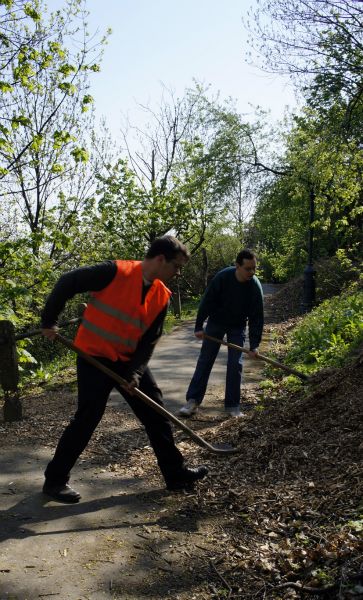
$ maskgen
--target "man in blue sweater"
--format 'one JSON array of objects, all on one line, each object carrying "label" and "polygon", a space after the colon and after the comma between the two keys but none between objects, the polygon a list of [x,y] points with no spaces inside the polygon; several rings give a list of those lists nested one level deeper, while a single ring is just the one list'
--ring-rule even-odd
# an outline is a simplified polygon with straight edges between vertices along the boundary
[{"label": "man in blue sweater", "polygon": [[[179,416],[190,416],[197,412],[199,406],[202,402],[205,394],[210,373],[220,348],[220,344],[207,339],[203,339],[204,333],[219,339],[223,339],[225,333],[229,342],[243,347],[246,335],[247,321],[250,345],[249,356],[256,359],[258,355],[258,347],[261,340],[264,322],[263,309],[263,294],[261,285],[255,274],[257,263],[255,254],[251,250],[243,249],[237,256],[235,266],[225,268],[217,273],[208,286],[200,303],[195,326],[195,336],[203,341],[195,371],[186,394],[187,404],[179,410]],[[242,353],[236,349],[228,348],[228,355],[225,392],[225,411],[232,416],[240,417],[240,391],[242,371]],[[206,319],[207,323],[204,331],[203,327]]]}]

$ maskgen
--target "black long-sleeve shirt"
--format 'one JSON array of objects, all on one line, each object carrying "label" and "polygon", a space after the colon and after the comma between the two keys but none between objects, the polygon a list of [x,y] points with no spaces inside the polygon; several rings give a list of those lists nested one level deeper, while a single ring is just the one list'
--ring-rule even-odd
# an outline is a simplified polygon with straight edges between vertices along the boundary
[{"label": "black long-sleeve shirt", "polygon": [[[47,300],[41,315],[41,324],[42,328],[50,328],[57,323],[59,314],[62,312],[67,301],[74,297],[76,294],[101,290],[111,283],[117,272],[117,267],[115,261],[106,261],[95,265],[78,268],[66,273],[59,278]],[[167,305],[157,316],[153,322],[141,338],[128,364],[128,370],[131,378],[134,375],[141,377],[152,355],[156,343],[162,334],[163,324],[168,309]],[[139,303],[143,304],[147,293],[152,285],[144,283],[142,289],[142,296]]]},{"label": "black long-sleeve shirt", "polygon": [[209,317],[215,322],[227,328],[232,327],[245,327],[248,319],[250,349],[257,349],[261,340],[264,322],[263,303],[263,294],[261,284],[256,276],[245,282],[239,282],[235,275],[236,267],[227,267],[216,274],[209,284],[200,302],[195,325],[195,331],[201,331],[205,320]]}]

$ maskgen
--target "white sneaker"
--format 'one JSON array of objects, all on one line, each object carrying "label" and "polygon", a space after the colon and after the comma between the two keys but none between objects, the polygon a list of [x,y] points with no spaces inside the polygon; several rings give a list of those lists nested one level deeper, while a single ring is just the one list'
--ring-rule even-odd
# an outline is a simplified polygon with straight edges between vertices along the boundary
[{"label": "white sneaker", "polygon": [[226,409],[225,407],[225,411],[229,416],[236,417],[244,417],[244,413],[241,412],[240,407],[227,407]]},{"label": "white sneaker", "polygon": [[189,399],[186,405],[181,408],[178,413],[181,416],[190,416],[194,414],[198,411],[199,406],[195,399]]}]

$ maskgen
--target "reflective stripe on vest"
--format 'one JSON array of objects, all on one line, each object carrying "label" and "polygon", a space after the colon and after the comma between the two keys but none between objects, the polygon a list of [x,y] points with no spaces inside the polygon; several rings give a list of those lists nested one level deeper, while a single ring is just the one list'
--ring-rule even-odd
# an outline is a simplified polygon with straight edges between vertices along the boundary
[{"label": "reflective stripe on vest", "polygon": [[133,350],[137,347],[137,342],[129,339],[123,338],[115,334],[113,334],[83,318],[82,323],[83,327],[96,334],[100,337],[111,342],[115,343],[122,344],[129,347]]},{"label": "reflective stripe on vest", "polygon": [[125,313],[114,307],[104,303],[98,299],[93,297],[89,300],[89,304],[93,304],[95,307],[100,309],[101,311],[129,324],[131,324],[138,328],[140,328],[143,332],[146,331],[147,327],[142,321],[141,319],[136,319],[130,316]]}]

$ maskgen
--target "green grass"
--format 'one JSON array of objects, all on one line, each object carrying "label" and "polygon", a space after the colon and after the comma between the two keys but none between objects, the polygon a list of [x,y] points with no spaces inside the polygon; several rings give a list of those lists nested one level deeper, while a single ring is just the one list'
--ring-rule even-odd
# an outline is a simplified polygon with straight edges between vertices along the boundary
[{"label": "green grass", "polygon": [[363,343],[363,291],[354,288],[350,290],[323,302],[303,319],[300,323],[291,333],[288,340],[288,350],[286,355],[285,362],[306,373],[311,374],[325,367],[339,367],[344,365],[350,358],[352,351]]}]

